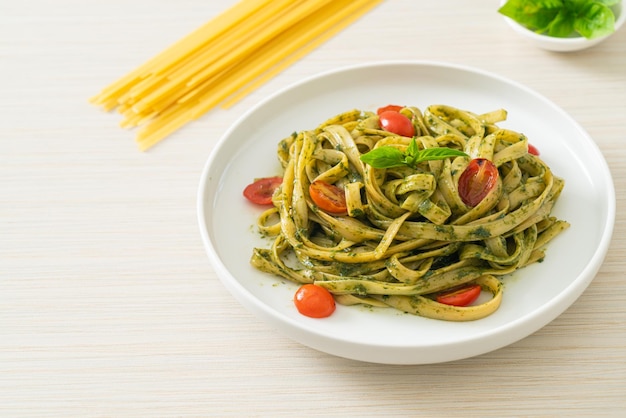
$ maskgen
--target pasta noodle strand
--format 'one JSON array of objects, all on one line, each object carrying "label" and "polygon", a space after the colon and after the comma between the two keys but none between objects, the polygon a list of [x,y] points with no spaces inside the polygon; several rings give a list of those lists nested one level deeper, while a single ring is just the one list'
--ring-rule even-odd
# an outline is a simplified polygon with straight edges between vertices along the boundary
[{"label": "pasta noodle strand", "polygon": [[[381,131],[377,113],[352,110],[328,119],[313,129],[297,132],[279,142],[277,155],[284,171],[282,184],[273,197],[273,208],[259,216],[258,229],[275,240],[270,249],[254,248],[251,264],[261,270],[297,283],[314,283],[329,290],[339,303],[388,307],[435,319],[454,321],[476,320],[495,313],[502,301],[502,280],[515,271],[543,259],[547,244],[569,227],[568,223],[553,216],[552,211],[565,184],[541,158],[528,152],[528,140],[524,135],[494,125],[506,117],[504,109],[479,115],[449,106],[433,105],[421,112],[418,108],[405,108],[400,111],[410,115],[418,133],[414,143],[419,149],[446,147],[466,151],[467,156],[448,157],[441,161],[426,161],[413,166],[377,168],[363,162],[360,155],[385,146],[405,151],[412,139]],[[474,207],[466,205],[460,195],[459,178],[473,158],[492,160],[498,175],[493,186]],[[347,214],[326,213],[309,195],[309,186],[315,181],[326,181],[345,190]],[[486,302],[464,307],[447,305],[437,301],[437,296],[470,283],[477,284],[490,296]],[[270,215],[276,220],[269,224]]]}]

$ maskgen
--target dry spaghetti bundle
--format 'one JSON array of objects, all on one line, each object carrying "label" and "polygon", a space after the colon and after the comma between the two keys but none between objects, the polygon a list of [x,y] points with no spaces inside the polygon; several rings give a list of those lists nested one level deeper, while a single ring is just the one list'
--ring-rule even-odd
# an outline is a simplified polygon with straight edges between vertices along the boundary
[{"label": "dry spaghetti bundle", "polygon": [[136,139],[141,150],[146,150],[186,124],[219,105],[229,107],[282,70],[321,44],[383,0],[243,0],[104,89],[89,101],[107,111],[115,109],[124,116],[119,125],[125,128],[139,127]]}]

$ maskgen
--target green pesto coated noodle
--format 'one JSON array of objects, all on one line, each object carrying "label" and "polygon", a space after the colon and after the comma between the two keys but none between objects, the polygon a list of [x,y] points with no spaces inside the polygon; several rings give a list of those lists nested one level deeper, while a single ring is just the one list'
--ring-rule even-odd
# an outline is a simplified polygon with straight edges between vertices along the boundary
[{"label": "green pesto coated noodle", "polygon": [[[329,290],[344,305],[362,304],[385,307],[440,320],[463,321],[480,319],[497,311],[502,298],[502,277],[543,258],[547,244],[570,225],[552,216],[552,210],[564,186],[564,180],[554,175],[541,158],[528,152],[528,140],[523,134],[498,127],[497,123],[506,119],[506,110],[478,114],[443,105],[432,105],[422,111],[415,107],[406,107],[399,111],[411,120],[417,133],[413,139],[382,130],[375,112],[353,110],[334,116],[313,129],[300,131],[279,142],[278,157],[284,171],[283,181],[273,198],[273,206],[258,218],[258,227],[262,233],[275,239],[269,248],[254,248],[251,262],[256,268],[297,283],[314,283]],[[360,160],[363,154],[386,145],[406,153],[413,140],[419,150],[441,147],[462,151],[468,155],[421,162],[414,166],[376,168]],[[489,159],[498,170],[496,183],[474,207],[467,206],[459,192],[459,179],[472,159]],[[347,213],[338,215],[326,212],[315,204],[309,194],[309,186],[315,180],[338,186],[345,191]],[[436,302],[437,294],[469,283],[477,284],[493,295],[488,301],[474,306],[457,307]]]}]

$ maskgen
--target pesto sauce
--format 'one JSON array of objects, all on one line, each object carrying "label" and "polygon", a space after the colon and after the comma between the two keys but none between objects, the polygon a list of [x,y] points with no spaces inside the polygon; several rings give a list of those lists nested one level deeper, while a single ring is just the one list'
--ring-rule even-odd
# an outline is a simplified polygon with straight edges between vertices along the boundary
[{"label": "pesto sauce", "polygon": [[298,228],[295,233],[295,237],[299,240],[302,240],[302,237],[307,238],[308,236],[308,230],[304,228]]},{"label": "pesto sauce", "polygon": [[361,296],[367,296],[368,294],[367,290],[364,285],[360,284],[356,284],[358,285],[354,285],[350,293],[353,294]]},{"label": "pesto sauce", "polygon": [[355,209],[351,211],[349,215],[352,217],[359,217],[364,215],[364,211],[361,209]]},{"label": "pesto sauce", "polygon": [[362,265],[358,264],[341,263],[338,265],[338,269],[339,275],[344,277],[348,277],[354,274],[354,272],[359,271]]},{"label": "pesto sauce", "polygon": [[479,226],[469,234],[478,238],[487,238],[491,237],[491,232],[483,226]]}]

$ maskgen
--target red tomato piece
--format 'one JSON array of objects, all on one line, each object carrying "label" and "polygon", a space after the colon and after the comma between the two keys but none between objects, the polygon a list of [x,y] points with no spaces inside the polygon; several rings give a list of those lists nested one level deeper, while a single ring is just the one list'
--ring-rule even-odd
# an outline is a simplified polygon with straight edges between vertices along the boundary
[{"label": "red tomato piece", "polygon": [[386,106],[378,108],[377,110],[377,114],[379,115],[384,112],[387,111],[394,111],[398,112],[405,107],[391,104]]},{"label": "red tomato piece", "polygon": [[403,114],[392,110],[388,110],[380,113],[379,118],[381,128],[389,132],[391,132],[404,137],[411,137],[415,136],[415,128],[409,118]]},{"label": "red tomato piece", "polygon": [[533,155],[538,156],[540,155],[540,153],[538,149],[534,146],[532,144],[528,144],[528,152]]},{"label": "red tomato piece", "polygon": [[482,158],[478,158],[472,160],[459,179],[458,186],[459,194],[464,203],[471,207],[478,205],[491,190],[495,187],[499,173],[497,167],[490,160]]},{"label": "red tomato piece", "polygon": [[437,302],[448,305],[457,306],[466,306],[472,303],[477,299],[481,292],[481,286],[476,284],[469,284],[471,285],[466,285],[446,293],[441,294],[436,297]]},{"label": "red tomato piece", "polygon": [[294,296],[294,303],[299,312],[303,315],[314,318],[322,318],[330,316],[335,311],[336,305],[333,295],[326,289],[320,286],[313,284],[304,284],[296,292]]},{"label": "red tomato piece", "polygon": [[338,186],[321,181],[314,181],[309,187],[309,193],[312,200],[318,207],[327,212],[335,214],[345,214],[347,211],[346,199],[344,190]]},{"label": "red tomato piece", "polygon": [[267,205],[272,205],[272,197],[275,191],[282,183],[282,177],[269,177],[259,179],[250,184],[244,189],[243,194],[247,199],[256,204]]}]

